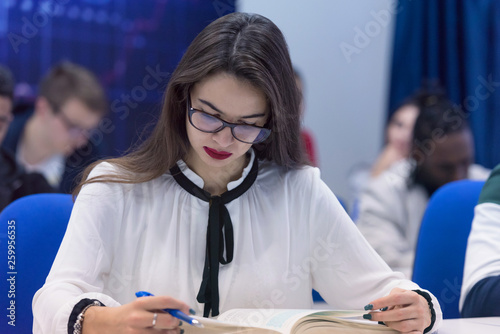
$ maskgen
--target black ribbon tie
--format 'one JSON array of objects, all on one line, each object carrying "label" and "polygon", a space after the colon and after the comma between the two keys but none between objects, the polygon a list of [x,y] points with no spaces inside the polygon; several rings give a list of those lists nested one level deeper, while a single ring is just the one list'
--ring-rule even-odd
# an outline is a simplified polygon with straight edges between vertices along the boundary
[{"label": "black ribbon tie", "polygon": [[[209,203],[209,215],[208,219],[206,253],[202,281],[197,297],[197,301],[204,304],[204,317],[209,317],[211,312],[212,317],[219,315],[219,287],[218,283],[219,263],[223,265],[229,264],[232,261],[234,252],[234,240],[233,227],[229,213],[225,205],[237,198],[247,191],[253,184],[256,179],[258,172],[258,160],[255,156],[251,170],[241,184],[237,187],[218,196],[211,196],[211,194],[197,186],[183,174],[177,164],[170,169],[171,174],[179,185],[192,195],[197,197]],[[224,249],[226,254],[224,258]]]}]

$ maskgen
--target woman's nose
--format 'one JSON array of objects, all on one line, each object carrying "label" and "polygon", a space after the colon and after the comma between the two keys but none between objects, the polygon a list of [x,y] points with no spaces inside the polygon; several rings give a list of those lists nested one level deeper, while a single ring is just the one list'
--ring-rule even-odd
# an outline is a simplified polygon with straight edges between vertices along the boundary
[{"label": "woman's nose", "polygon": [[226,147],[232,144],[235,140],[229,127],[227,127],[213,135],[214,140],[222,147]]}]

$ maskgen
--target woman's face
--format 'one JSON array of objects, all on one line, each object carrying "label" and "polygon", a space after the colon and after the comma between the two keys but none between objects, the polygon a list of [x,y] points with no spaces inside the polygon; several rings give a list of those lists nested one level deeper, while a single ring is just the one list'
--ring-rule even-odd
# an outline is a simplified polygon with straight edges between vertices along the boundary
[{"label": "woman's face", "polygon": [[[230,123],[264,126],[268,117],[268,113],[265,95],[261,91],[250,84],[226,73],[218,73],[206,78],[195,85],[190,93],[191,107],[205,112]],[[227,127],[216,133],[206,133],[195,128],[189,121],[188,115],[186,118],[187,133],[190,144],[190,149],[186,159],[193,170],[199,174],[202,169],[206,174],[212,170],[218,173],[222,169],[229,171],[241,172],[245,162],[245,153],[250,149],[251,144],[244,143],[234,138],[229,127]]]},{"label": "woman's face", "polygon": [[417,107],[412,105],[407,105],[400,108],[395,112],[391,118],[387,131],[387,144],[393,146],[399,150],[403,155],[408,155],[409,153],[413,129],[415,122],[419,112]]}]

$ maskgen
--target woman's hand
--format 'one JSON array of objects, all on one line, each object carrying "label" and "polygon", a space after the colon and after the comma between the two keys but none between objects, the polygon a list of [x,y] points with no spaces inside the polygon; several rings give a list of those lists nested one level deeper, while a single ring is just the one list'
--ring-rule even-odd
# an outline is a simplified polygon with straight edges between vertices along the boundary
[{"label": "woman's hand", "polygon": [[395,163],[404,159],[408,156],[401,152],[399,148],[394,145],[387,144],[382,151],[378,157],[371,170],[371,176],[374,177],[378,176],[388,169]]},{"label": "woman's hand", "polygon": [[389,327],[404,333],[413,333],[411,334],[422,333],[431,323],[431,312],[426,299],[413,291],[398,288],[394,288],[389,295],[372,301],[365,309],[370,309],[375,310],[387,308],[387,310],[380,312],[371,312],[363,318],[370,319],[374,321],[382,321]]},{"label": "woman's hand", "polygon": [[[190,308],[184,303],[171,297],[165,296],[151,296],[139,298],[130,303],[117,307],[90,307],[85,313],[82,334],[92,334],[97,333],[101,334],[116,333],[167,333],[169,334],[180,333],[180,320],[163,311],[164,308],[178,309],[189,315]],[[154,320],[157,313],[156,322]]]}]

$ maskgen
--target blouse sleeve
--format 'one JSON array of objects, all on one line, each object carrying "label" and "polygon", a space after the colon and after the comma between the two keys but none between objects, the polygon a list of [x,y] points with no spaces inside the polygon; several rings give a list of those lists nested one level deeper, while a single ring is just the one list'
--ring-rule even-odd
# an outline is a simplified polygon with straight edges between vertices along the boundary
[{"label": "blouse sleeve", "polygon": [[404,278],[402,273],[392,271],[364,238],[329,188],[319,179],[319,171],[315,170],[316,175],[312,178],[310,224],[311,248],[310,253],[317,263],[316,270],[313,271],[313,288],[317,290],[329,305],[338,309],[361,309],[371,301],[389,294],[392,289],[396,287],[409,290],[417,289],[428,292],[431,296],[436,314],[436,320],[432,331],[438,328],[442,320],[442,313],[437,299],[429,292],[421,288],[416,284]]},{"label": "blouse sleeve", "polygon": [[[100,300],[105,306],[119,306],[119,303],[109,296],[103,293],[103,278],[110,268],[110,252],[112,245],[115,226],[114,221],[119,221],[123,210],[123,196],[119,186],[115,184],[94,183],[84,186],[77,198],[73,208],[66,232],[45,284],[35,295],[33,301],[34,326],[32,331],[39,333],[61,334],[66,333],[70,314],[76,304],[82,299],[86,298]],[[101,164],[91,173],[90,177],[106,172],[110,172],[111,166],[107,164]]]}]

